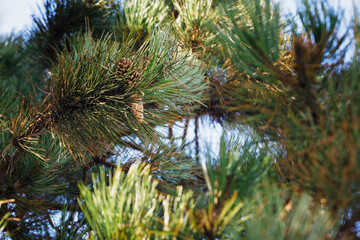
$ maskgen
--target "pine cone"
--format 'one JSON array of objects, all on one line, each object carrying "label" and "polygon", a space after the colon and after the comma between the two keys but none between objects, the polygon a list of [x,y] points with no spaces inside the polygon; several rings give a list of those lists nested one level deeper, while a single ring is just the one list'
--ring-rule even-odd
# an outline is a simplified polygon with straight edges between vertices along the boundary
[{"label": "pine cone", "polygon": [[[118,64],[117,71],[117,76],[121,79],[123,80],[125,86],[128,88],[132,87],[137,82],[135,81],[139,78],[140,74],[136,71],[129,75],[129,73],[131,70],[133,62],[129,59],[123,58],[121,58]],[[130,111],[135,117],[138,123],[142,123],[143,117],[144,119],[143,112],[143,101],[142,103],[143,97],[139,94],[134,94],[129,97],[134,102],[130,103]]]},{"label": "pine cone", "polygon": [[132,61],[128,59],[124,58],[121,58],[118,64],[117,71],[117,75],[120,77],[124,77],[128,71],[130,71],[132,63]]},{"label": "pine cone", "polygon": [[140,75],[137,71],[129,75],[129,73],[132,69],[132,66],[133,62],[129,59],[125,58],[121,58],[118,64],[117,71],[117,76],[121,79],[122,79],[126,87],[131,87],[135,84],[136,80]]},{"label": "pine cone", "polygon": [[142,103],[143,97],[139,94],[134,94],[129,97],[135,102],[132,102],[130,105],[130,110],[131,112],[135,117],[138,123],[142,123],[143,117],[144,119],[143,110],[143,101]]}]

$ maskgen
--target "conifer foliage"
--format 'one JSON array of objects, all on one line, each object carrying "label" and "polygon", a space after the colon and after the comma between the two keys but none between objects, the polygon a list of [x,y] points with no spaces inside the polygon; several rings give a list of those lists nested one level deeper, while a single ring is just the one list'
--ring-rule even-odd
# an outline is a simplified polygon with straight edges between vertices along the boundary
[{"label": "conifer foliage", "polygon": [[[344,24],[341,12],[334,9],[327,1],[301,0],[295,17],[283,16],[281,6],[269,0],[170,0],[166,1],[154,0],[45,0],[42,16],[33,16],[33,28],[21,36],[0,36],[0,238],[7,239],[286,239],[355,239],[359,236],[360,102],[359,95],[360,26],[356,8],[350,26]],[[210,118],[209,128],[221,122],[224,134],[218,137],[220,145],[207,149],[200,149],[199,121]]]}]

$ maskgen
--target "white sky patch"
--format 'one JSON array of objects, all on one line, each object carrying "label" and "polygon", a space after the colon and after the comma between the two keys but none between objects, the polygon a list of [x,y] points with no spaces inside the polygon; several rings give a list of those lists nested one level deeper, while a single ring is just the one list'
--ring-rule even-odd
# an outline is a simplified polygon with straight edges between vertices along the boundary
[{"label": "white sky patch", "polygon": [[31,14],[41,15],[39,13],[38,5],[43,7],[43,0],[0,0],[0,35],[6,35],[12,33],[16,33],[20,31],[24,30],[32,25],[32,21]]}]

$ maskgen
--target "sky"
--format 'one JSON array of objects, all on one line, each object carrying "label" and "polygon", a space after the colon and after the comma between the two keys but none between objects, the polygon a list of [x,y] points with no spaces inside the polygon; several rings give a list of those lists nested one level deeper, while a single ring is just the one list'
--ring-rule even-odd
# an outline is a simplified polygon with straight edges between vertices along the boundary
[{"label": "sky", "polygon": [[12,32],[16,33],[22,30],[25,30],[26,26],[30,26],[32,21],[31,15],[34,14],[39,15],[38,5],[42,5],[43,0],[0,0],[0,35],[6,34],[10,34]]},{"label": "sky", "polygon": [[[31,16],[33,14],[39,15],[38,5],[42,6],[43,0],[0,0],[0,35],[9,34],[12,32],[16,33],[20,31],[25,29],[30,26],[32,21]],[[360,8],[360,0],[330,0],[330,3],[334,6],[340,6],[345,8],[345,16],[351,16],[353,3]],[[296,4],[297,0],[275,0],[276,2],[280,2],[283,8],[284,9],[289,12],[295,12],[296,8]]]}]

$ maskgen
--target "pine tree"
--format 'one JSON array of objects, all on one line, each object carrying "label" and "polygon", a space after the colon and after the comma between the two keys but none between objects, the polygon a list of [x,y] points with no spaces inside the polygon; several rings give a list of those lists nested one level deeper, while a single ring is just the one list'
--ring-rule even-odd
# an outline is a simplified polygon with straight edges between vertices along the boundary
[{"label": "pine tree", "polygon": [[[0,43],[0,233],[3,239],[355,239],[359,230],[355,228],[359,218],[359,121],[360,117],[359,80],[360,26],[355,9],[351,27],[342,35],[338,33],[343,17],[325,1],[302,0],[298,7],[297,18],[282,17],[280,6],[268,0],[215,1],[203,0],[120,0],[46,0],[42,17],[33,16],[33,26],[27,35],[2,37]],[[199,148],[199,121],[207,117],[222,125],[225,133],[220,139],[219,152]],[[194,139],[189,141],[190,121],[194,122]]]}]

